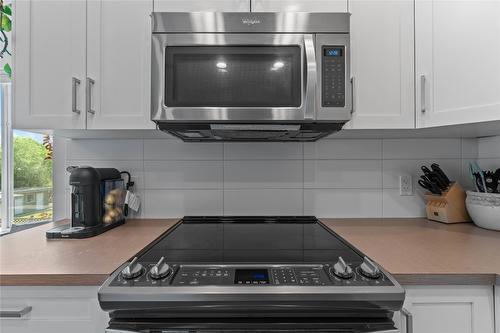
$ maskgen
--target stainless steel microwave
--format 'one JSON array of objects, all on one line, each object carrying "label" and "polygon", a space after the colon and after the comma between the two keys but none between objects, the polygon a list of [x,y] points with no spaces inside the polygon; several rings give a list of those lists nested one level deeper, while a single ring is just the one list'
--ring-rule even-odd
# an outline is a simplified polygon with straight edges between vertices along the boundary
[{"label": "stainless steel microwave", "polygon": [[194,12],[190,13],[152,13],[152,72],[151,115],[158,128],[168,132],[186,141],[313,141],[339,130],[351,118],[352,92],[349,75],[350,71],[349,13],[304,13],[300,12],[266,13],[240,13]]}]

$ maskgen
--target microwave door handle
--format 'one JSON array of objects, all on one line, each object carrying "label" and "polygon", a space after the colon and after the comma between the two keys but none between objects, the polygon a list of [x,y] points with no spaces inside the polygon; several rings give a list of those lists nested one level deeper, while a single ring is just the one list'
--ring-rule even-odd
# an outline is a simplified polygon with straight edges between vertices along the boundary
[{"label": "microwave door handle", "polygon": [[316,90],[317,74],[316,55],[313,37],[313,35],[304,35],[305,62],[306,68],[306,76],[305,97],[304,105],[305,107],[304,118],[314,120]]}]

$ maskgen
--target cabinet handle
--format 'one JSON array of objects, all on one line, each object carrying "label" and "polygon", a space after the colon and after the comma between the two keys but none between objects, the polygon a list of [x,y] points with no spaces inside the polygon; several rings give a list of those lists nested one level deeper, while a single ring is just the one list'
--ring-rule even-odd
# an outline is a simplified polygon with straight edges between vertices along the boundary
[{"label": "cabinet handle", "polygon": [[406,332],[404,333],[413,333],[413,317],[411,313],[405,308],[403,308],[402,307],[401,312],[405,318],[406,328]]},{"label": "cabinet handle", "polygon": [[31,312],[32,311],[32,307],[31,306],[27,306],[23,308],[23,309],[15,311],[5,310],[1,310],[0,313],[0,318],[21,318],[25,316]]},{"label": "cabinet handle", "polygon": [[421,99],[421,112],[424,113],[426,112],[426,79],[425,75],[421,75],[420,78]]},{"label": "cabinet handle", "polygon": [[351,113],[352,115],[355,111],[354,104],[355,97],[354,99],[354,77],[351,77],[350,81],[351,87]]},{"label": "cabinet handle", "polygon": [[77,87],[80,85],[81,81],[75,77],[72,77],[72,112],[78,114],[82,113],[81,112],[77,107]]},{"label": "cabinet handle", "polygon": [[92,86],[95,84],[95,80],[89,77],[87,77],[86,88],[86,96],[87,100],[86,101],[86,105],[87,113],[94,114],[95,114],[95,110],[92,109]]}]

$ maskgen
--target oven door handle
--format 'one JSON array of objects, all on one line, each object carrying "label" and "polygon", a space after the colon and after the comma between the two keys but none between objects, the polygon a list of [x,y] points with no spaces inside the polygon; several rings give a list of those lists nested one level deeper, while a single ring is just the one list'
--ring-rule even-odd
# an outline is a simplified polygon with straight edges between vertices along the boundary
[{"label": "oven door handle", "polygon": [[304,118],[307,120],[313,120],[315,117],[315,101],[316,93],[317,75],[316,52],[315,48],[313,35],[308,34],[304,36],[304,44],[305,56],[306,74],[305,95],[304,108],[305,106]]}]

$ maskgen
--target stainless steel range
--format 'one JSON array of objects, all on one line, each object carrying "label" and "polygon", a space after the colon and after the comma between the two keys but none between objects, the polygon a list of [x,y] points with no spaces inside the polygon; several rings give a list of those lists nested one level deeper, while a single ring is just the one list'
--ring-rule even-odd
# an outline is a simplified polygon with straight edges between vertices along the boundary
[{"label": "stainless steel range", "polygon": [[177,225],[132,260],[126,263],[107,279],[99,291],[99,300],[102,308],[110,313],[109,332],[352,332],[396,332],[393,321],[393,312],[401,310],[405,295],[401,286],[382,268],[333,232],[314,217],[184,217]]}]

